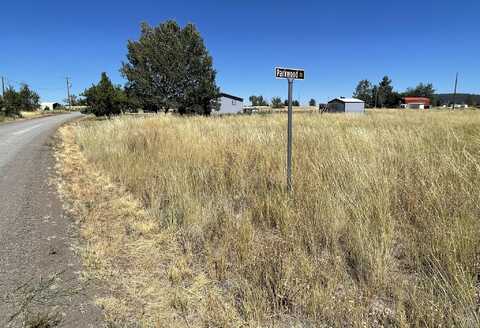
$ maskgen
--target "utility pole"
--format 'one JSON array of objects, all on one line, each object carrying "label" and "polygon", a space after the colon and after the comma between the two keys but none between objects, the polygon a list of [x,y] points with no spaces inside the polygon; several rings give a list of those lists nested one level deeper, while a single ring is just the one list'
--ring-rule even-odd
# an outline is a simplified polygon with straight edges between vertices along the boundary
[{"label": "utility pole", "polygon": [[5,91],[4,76],[1,77],[2,85],[2,97],[4,97]]},{"label": "utility pole", "polygon": [[71,103],[70,88],[71,86],[69,77],[66,77],[67,91],[67,98],[70,109],[71,107]]},{"label": "utility pole", "polygon": [[455,109],[456,97],[457,91],[458,75],[458,71],[456,74],[455,85],[454,89],[453,102],[452,108],[453,110]]}]

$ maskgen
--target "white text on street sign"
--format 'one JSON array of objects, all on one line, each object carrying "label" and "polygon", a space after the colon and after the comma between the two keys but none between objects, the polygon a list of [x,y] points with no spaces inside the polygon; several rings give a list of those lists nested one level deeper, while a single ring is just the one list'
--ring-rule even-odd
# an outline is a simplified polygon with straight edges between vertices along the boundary
[{"label": "white text on street sign", "polygon": [[303,69],[296,69],[286,68],[276,67],[275,70],[275,75],[277,79],[293,79],[304,80],[305,76],[305,73]]}]

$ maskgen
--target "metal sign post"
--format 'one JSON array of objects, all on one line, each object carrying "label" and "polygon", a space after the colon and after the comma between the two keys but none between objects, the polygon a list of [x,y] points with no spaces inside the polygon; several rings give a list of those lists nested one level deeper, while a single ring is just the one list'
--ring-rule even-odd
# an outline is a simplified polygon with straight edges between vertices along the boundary
[{"label": "metal sign post", "polygon": [[287,188],[288,192],[292,192],[292,144],[293,122],[292,96],[293,86],[293,79],[288,79],[288,116],[287,139]]},{"label": "metal sign post", "polygon": [[287,139],[287,189],[289,193],[292,192],[292,154],[293,132],[293,110],[292,106],[293,88],[293,82],[295,79],[304,80],[305,75],[304,70],[300,69],[296,69],[282,68],[277,67],[275,70],[275,75],[277,79],[288,79],[288,116]]}]

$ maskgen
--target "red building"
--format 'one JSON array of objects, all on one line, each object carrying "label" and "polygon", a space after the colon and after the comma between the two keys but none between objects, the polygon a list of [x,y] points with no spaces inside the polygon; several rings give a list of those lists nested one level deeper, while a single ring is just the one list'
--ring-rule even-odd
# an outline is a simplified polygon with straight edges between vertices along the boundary
[{"label": "red building", "polygon": [[404,108],[415,109],[426,109],[430,108],[431,104],[430,99],[427,97],[405,97],[404,99],[403,97]]}]

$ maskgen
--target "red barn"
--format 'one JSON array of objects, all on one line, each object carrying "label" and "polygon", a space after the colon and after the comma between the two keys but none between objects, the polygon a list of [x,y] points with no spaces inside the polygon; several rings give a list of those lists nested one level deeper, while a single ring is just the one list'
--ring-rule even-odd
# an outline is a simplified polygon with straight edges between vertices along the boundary
[{"label": "red barn", "polygon": [[403,100],[404,104],[403,108],[416,109],[426,109],[430,108],[430,99],[427,97],[405,97]]}]

